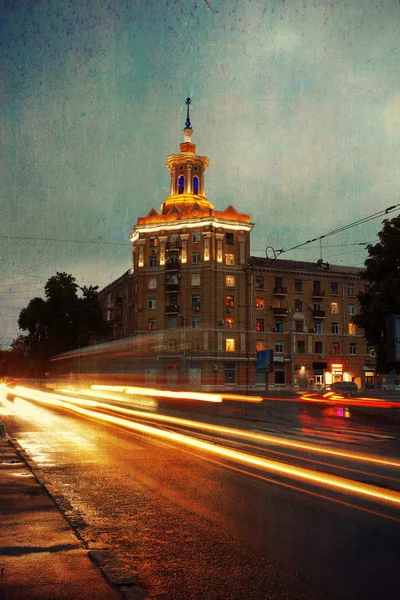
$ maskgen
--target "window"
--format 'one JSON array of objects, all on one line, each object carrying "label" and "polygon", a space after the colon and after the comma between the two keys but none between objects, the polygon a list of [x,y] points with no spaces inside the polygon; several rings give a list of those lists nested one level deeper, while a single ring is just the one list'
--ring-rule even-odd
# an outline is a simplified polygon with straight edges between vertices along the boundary
[{"label": "window", "polygon": [[332,334],[339,334],[339,324],[335,322],[333,323],[332,324]]},{"label": "window", "polygon": [[321,341],[317,341],[319,342],[315,342],[315,353],[318,354],[323,354],[323,345]]},{"label": "window", "polygon": [[225,321],[225,329],[234,329],[234,319],[232,318],[226,318]]},{"label": "window", "polygon": [[356,325],[352,323],[349,323],[348,326],[348,334],[351,335],[355,335],[356,333]]},{"label": "window", "polygon": [[295,332],[303,332],[304,330],[304,324],[302,320],[301,321],[297,321],[297,319],[294,323],[295,327]]},{"label": "window", "polygon": [[169,322],[168,320],[169,328],[170,329],[176,329],[177,327],[177,317],[173,316],[175,317],[169,317]]},{"label": "window", "polygon": [[200,286],[201,279],[200,278],[200,274],[198,273],[194,273],[196,274],[191,274],[191,287]]},{"label": "window", "polygon": [[259,341],[257,341],[256,344],[256,352],[264,351],[265,349],[265,344],[263,342]]},{"label": "window", "polygon": [[156,328],[156,320],[154,319],[148,319],[148,330],[155,330]]},{"label": "window", "polygon": [[225,341],[225,348],[226,352],[234,352],[235,350],[235,339],[231,338],[227,338]]},{"label": "window", "polygon": [[178,275],[176,274],[172,274],[170,275],[169,276],[168,283],[174,285],[178,285]]},{"label": "window", "polygon": [[284,330],[283,325],[283,321],[281,320],[276,320],[275,325],[275,331],[283,333]]},{"label": "window", "polygon": [[283,353],[284,351],[284,346],[283,341],[278,341],[278,339],[275,343],[275,352],[278,353]]},{"label": "window", "polygon": [[338,283],[336,282],[331,282],[331,294],[336,295],[339,293],[338,287]]},{"label": "window", "polygon": [[299,311],[302,312],[302,300],[298,299],[295,299],[295,311]]},{"label": "window", "polygon": [[256,308],[259,309],[263,309],[265,307],[265,303],[264,298],[258,297],[256,299]]},{"label": "window", "polygon": [[337,302],[331,302],[331,314],[339,314],[339,306]]},{"label": "window", "polygon": [[150,268],[157,267],[157,256],[155,255],[151,255],[149,259],[149,266]]},{"label": "window", "polygon": [[231,275],[226,275],[225,279],[225,283],[226,287],[235,287],[235,276]]},{"label": "window", "polygon": [[332,348],[331,350],[332,354],[336,354],[336,355],[340,353],[340,344],[338,342],[334,342],[333,344],[332,342]]},{"label": "window", "polygon": [[192,234],[192,242],[195,243],[199,243],[201,239],[201,236],[200,231],[194,231]]},{"label": "window", "polygon": [[200,308],[200,295],[192,295],[192,309],[199,310]]},{"label": "window", "polygon": [[375,356],[375,352],[374,347],[375,346],[367,345],[366,350],[367,354],[370,356],[374,357]]},{"label": "window", "polygon": [[348,314],[351,315],[355,315],[355,304],[349,304],[348,307]]},{"label": "window", "polygon": [[347,289],[348,295],[350,296],[354,296],[355,294],[355,288],[354,284],[350,283],[352,284],[348,284]]},{"label": "window", "polygon": [[316,311],[320,311],[321,309],[321,303],[319,301],[315,301],[313,305],[313,310]]},{"label": "window", "polygon": [[356,343],[350,343],[350,355],[356,355]]},{"label": "window", "polygon": [[191,346],[192,350],[201,350],[201,344],[200,340],[193,340]]},{"label": "window", "polygon": [[191,328],[194,329],[200,329],[200,317],[191,317]]},{"label": "window", "polygon": [[157,279],[155,278],[150,278],[148,281],[148,289],[156,289],[157,287]]},{"label": "window", "polygon": [[256,289],[264,289],[264,277],[262,276],[256,276],[255,281],[255,285]]},{"label": "window", "polygon": [[322,334],[322,323],[320,322],[315,322],[314,325],[314,333],[317,334]]},{"label": "window", "polygon": [[225,383],[228,384],[232,384],[236,383],[236,365],[233,363],[226,363],[225,366]]},{"label": "window", "polygon": [[151,248],[156,247],[158,244],[158,238],[157,238],[154,236],[150,236],[149,240],[149,244]]},{"label": "window", "polygon": [[228,308],[234,308],[234,296],[228,295],[225,298],[225,307]]},{"label": "window", "polygon": [[177,244],[179,241],[179,233],[172,233],[171,236],[171,244]]},{"label": "window", "polygon": [[294,284],[294,290],[297,292],[302,292],[302,280],[300,279],[295,279]]},{"label": "window", "polygon": [[154,297],[148,297],[148,308],[151,309],[155,309],[156,307],[156,298]]},{"label": "window", "polygon": [[177,349],[177,345],[176,340],[168,340],[168,350],[175,350]]},{"label": "window", "polygon": [[256,319],[256,330],[259,331],[264,331],[264,319]]},{"label": "window", "polygon": [[178,178],[178,194],[183,194],[184,192],[184,176],[182,175],[181,174]]},{"label": "window", "polygon": [[192,252],[192,263],[195,264],[199,264],[200,262],[200,252]]},{"label": "window", "polygon": [[227,245],[234,245],[234,235],[233,233],[227,232],[225,236],[225,241]]},{"label": "window", "polygon": [[199,179],[196,175],[194,178],[193,176],[193,193],[197,195],[199,194]]},{"label": "window", "polygon": [[298,341],[297,342],[297,352],[298,354],[302,354],[305,353],[305,341],[300,340]]},{"label": "window", "polygon": [[225,263],[228,265],[234,265],[234,254],[226,254],[225,257]]}]

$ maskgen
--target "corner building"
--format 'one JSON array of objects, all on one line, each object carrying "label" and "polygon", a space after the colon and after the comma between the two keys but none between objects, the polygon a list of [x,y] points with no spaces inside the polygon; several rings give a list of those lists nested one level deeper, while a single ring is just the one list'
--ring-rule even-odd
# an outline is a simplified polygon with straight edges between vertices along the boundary
[{"label": "corner building", "polygon": [[269,387],[315,387],[338,380],[354,380],[361,386],[375,377],[372,357],[368,354],[362,333],[355,330],[350,318],[357,312],[357,295],[364,286],[360,269],[250,256],[250,234],[253,228],[249,215],[241,213],[231,206],[217,212],[205,195],[205,175],[210,159],[197,154],[188,112],[180,152],[167,157],[166,164],[170,172],[170,194],[159,211],[153,208],[145,217],[139,217],[130,237],[133,252],[132,269],[100,291],[100,300],[106,317],[112,327],[112,338],[133,336],[141,349],[140,365],[132,362],[132,370],[140,369],[145,383],[150,385],[165,384],[177,387],[182,385],[209,390],[225,388],[238,392],[265,389],[266,374],[256,372],[256,352],[263,350],[274,350],[274,371],[267,376]]}]

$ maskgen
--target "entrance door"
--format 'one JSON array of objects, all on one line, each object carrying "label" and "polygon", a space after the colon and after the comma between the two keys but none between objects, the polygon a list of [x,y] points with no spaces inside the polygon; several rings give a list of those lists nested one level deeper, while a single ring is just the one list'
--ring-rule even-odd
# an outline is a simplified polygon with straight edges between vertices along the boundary
[{"label": "entrance door", "polygon": [[200,387],[201,383],[201,368],[199,367],[190,367],[189,372],[189,383],[191,387],[196,388]]}]

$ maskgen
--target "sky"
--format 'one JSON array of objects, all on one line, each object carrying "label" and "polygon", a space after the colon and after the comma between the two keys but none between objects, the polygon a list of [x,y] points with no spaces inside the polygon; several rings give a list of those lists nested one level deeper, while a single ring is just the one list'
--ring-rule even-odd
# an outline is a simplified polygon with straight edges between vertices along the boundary
[{"label": "sky", "polygon": [[400,2],[389,0],[294,1],[253,0],[0,0],[0,347],[6,347],[18,334],[18,314],[34,296],[42,296],[46,280],[60,270],[72,274],[80,285],[98,285],[100,289],[131,268],[131,249],[128,237],[138,217],[158,208],[169,194],[169,173],[164,159],[179,150],[186,114],[185,97],[192,97],[191,118],[198,154],[211,158],[206,175],[206,195],[218,211],[232,204],[238,211],[250,214],[253,224],[251,251],[254,256],[266,256],[266,248],[286,250],[282,258],[314,261],[321,257],[329,263],[362,267],[366,256],[365,243],[376,243],[382,217],[294,250],[289,249],[400,203]]}]

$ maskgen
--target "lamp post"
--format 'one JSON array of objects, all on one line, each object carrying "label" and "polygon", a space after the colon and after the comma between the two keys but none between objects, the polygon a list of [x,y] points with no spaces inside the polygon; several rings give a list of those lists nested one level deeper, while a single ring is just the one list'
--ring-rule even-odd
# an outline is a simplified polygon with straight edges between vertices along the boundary
[{"label": "lamp post", "polygon": [[292,391],[294,391],[294,375],[295,347],[295,322],[294,318],[292,318],[291,323],[291,336],[290,340],[291,348],[291,383]]}]

